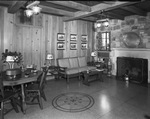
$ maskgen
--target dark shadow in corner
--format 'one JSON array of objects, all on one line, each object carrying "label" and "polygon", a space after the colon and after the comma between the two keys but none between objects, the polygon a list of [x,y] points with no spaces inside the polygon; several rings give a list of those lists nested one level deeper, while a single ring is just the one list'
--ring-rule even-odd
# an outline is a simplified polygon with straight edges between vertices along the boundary
[{"label": "dark shadow in corner", "polygon": [[150,119],[150,116],[146,115],[144,115],[145,119]]}]

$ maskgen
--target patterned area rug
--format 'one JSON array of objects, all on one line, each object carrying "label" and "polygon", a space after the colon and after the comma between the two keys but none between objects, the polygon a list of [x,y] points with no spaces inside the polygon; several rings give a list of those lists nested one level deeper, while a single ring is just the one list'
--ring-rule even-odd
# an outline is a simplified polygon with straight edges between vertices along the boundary
[{"label": "patterned area rug", "polygon": [[52,104],[56,109],[67,112],[79,112],[84,111],[92,107],[94,103],[94,99],[89,95],[83,93],[75,92],[69,92],[71,93],[67,93],[61,94],[57,96],[53,99]]}]

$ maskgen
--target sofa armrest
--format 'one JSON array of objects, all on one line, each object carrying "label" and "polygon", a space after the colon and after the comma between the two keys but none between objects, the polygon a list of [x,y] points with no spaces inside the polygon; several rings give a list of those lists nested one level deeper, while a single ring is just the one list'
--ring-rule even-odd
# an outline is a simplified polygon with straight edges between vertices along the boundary
[{"label": "sofa armrest", "polygon": [[63,71],[63,72],[68,68],[66,67],[59,67],[59,71]]},{"label": "sofa armrest", "polygon": [[95,62],[87,62],[87,65],[90,66],[95,66]]}]

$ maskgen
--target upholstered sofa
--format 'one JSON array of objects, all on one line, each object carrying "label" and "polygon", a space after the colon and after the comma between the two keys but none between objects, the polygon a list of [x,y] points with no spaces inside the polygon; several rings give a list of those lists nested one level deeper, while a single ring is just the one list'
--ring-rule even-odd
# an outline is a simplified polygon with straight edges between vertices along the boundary
[{"label": "upholstered sofa", "polygon": [[84,71],[96,69],[96,67],[94,66],[88,66],[87,63],[86,57],[72,57],[70,58],[58,58],[57,60],[57,64],[60,68],[59,75],[63,76],[65,77],[67,82],[69,82],[69,80],[71,77],[75,77],[75,76],[80,78],[80,73]]}]

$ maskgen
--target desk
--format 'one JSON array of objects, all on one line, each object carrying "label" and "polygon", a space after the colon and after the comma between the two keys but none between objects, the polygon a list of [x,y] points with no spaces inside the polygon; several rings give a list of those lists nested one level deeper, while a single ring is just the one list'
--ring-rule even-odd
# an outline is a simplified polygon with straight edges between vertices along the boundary
[{"label": "desk", "polygon": [[25,99],[24,84],[26,84],[27,83],[36,81],[38,76],[43,72],[39,71],[36,73],[32,73],[28,76],[30,77],[25,77],[24,73],[22,73],[21,78],[14,80],[5,80],[7,79],[3,80],[3,86],[10,86],[21,85],[21,89],[22,101],[22,110],[25,115],[26,111],[26,103]]}]

